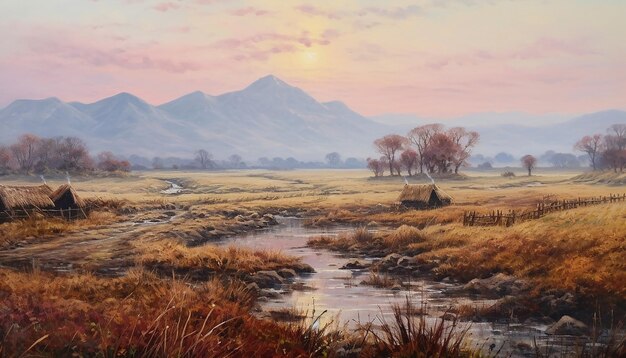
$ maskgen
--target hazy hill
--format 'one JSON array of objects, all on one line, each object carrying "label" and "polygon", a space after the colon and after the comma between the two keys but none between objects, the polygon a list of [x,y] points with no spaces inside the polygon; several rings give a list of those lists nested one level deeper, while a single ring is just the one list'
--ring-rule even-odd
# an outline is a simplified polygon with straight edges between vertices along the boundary
[{"label": "hazy hill", "polygon": [[376,138],[392,132],[404,134],[411,128],[425,123],[440,122],[450,126],[464,126],[481,132],[481,142],[474,152],[491,156],[504,150],[518,156],[527,153],[539,154],[547,150],[570,152],[574,142],[585,134],[605,132],[607,127],[614,123],[626,123],[626,112],[615,110],[595,113],[571,119],[561,115],[536,116],[520,113],[485,113],[444,120],[426,119],[403,115],[380,116],[370,119],[358,114],[339,101],[321,103],[302,90],[270,75],[259,79],[242,90],[213,96],[197,91],[156,107],[129,93],[122,93],[88,104],[75,102],[65,103],[55,98],[39,100],[17,100],[0,111],[0,143],[11,143],[21,133],[32,133],[44,136],[70,135],[85,138],[93,152],[109,150],[126,155],[191,157],[196,149],[205,148],[220,159],[236,153],[249,160],[264,156],[293,156],[302,160],[321,160],[326,153],[337,150],[345,157],[352,156],[361,157],[376,156],[371,142]]},{"label": "hazy hill", "polygon": [[274,76],[265,76],[242,90],[215,96],[194,92],[160,106],[154,106],[131,94],[123,93],[89,104],[79,103],[64,103],[56,99],[37,101],[18,100],[0,112],[0,142],[11,142],[19,134],[29,132],[44,136],[59,135],[76,135],[86,140],[94,151],[111,150],[122,154],[191,156],[196,149],[205,148],[218,157],[224,157],[236,153],[248,159],[255,159],[261,156],[294,156],[300,159],[321,159],[327,152],[338,151],[347,156],[365,156],[371,152],[371,143],[377,136],[390,132],[394,129],[372,121],[352,111],[340,102],[320,103],[300,89],[289,85]]}]

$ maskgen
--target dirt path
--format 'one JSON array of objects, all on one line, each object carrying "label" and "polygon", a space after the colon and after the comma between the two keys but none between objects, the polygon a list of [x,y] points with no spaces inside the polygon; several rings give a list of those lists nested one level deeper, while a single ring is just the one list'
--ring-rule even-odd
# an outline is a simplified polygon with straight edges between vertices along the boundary
[{"label": "dirt path", "polygon": [[134,264],[132,259],[133,249],[130,242],[159,227],[172,224],[181,212],[175,211],[167,211],[168,215],[162,215],[168,219],[135,222],[137,221],[131,220],[93,229],[89,229],[51,238],[41,242],[30,244],[26,246],[0,251],[0,266],[6,266],[24,268],[38,267],[44,270],[62,273],[76,271],[88,271],[103,275],[119,275]]}]

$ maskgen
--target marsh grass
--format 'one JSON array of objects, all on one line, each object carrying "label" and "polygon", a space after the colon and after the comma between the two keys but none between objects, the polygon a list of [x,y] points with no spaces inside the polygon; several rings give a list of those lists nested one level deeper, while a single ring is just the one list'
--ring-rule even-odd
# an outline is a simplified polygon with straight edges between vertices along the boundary
[{"label": "marsh grass", "polygon": [[0,249],[8,247],[23,241],[27,242],[43,240],[49,237],[110,224],[114,223],[118,219],[116,214],[104,211],[93,211],[88,214],[86,219],[68,221],[61,218],[49,217],[33,217],[29,219],[0,224]]},{"label": "marsh grass", "polygon": [[402,285],[401,281],[389,275],[385,274],[380,274],[375,272],[371,272],[368,277],[361,281],[361,284],[371,286],[378,288],[390,288],[396,285]]},{"label": "marsh grass", "polygon": [[405,304],[397,304],[393,306],[393,318],[389,322],[382,314],[379,320],[381,325],[374,327],[373,323],[360,328],[363,334],[372,336],[372,344],[365,347],[362,353],[361,357],[378,357],[382,356],[391,357],[476,357],[481,355],[477,352],[473,352],[465,347],[464,341],[470,327],[461,328],[456,320],[448,323],[442,319],[437,320],[434,324],[429,324],[424,316],[419,314],[420,309],[414,306],[407,296]]},{"label": "marsh grass", "polygon": [[151,241],[147,240],[139,240],[133,244],[137,251],[136,259],[138,264],[157,269],[167,274],[173,270],[180,272],[190,272],[200,270],[221,274],[226,273],[252,273],[263,270],[275,270],[283,268],[291,268],[298,272],[311,272],[309,265],[302,264],[301,259],[284,254],[277,250],[254,250],[232,246],[227,247],[211,245],[207,245],[196,247],[188,247],[176,241],[166,240]]},{"label": "marsh grass", "polygon": [[282,325],[252,317],[249,313],[254,298],[242,283],[213,280],[200,284],[174,279],[161,278],[149,272],[138,269],[121,278],[105,279],[86,274],[57,277],[42,272],[24,273],[1,269],[0,277],[0,357],[33,356],[165,357],[276,356],[309,356],[321,354],[333,345],[340,333],[309,323]]}]

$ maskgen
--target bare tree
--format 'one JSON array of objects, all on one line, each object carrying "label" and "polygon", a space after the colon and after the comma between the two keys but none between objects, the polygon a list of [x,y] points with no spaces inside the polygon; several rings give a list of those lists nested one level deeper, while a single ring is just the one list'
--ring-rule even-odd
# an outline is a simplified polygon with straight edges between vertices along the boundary
[{"label": "bare tree", "polygon": [[401,153],[400,160],[401,165],[407,170],[409,176],[412,176],[412,169],[416,167],[417,165],[418,160],[418,156],[417,152],[409,148],[405,150]]},{"label": "bare tree", "polygon": [[384,174],[385,166],[381,161],[376,159],[368,158],[367,161],[367,167],[374,173],[375,177],[378,177],[383,175]]},{"label": "bare tree", "polygon": [[603,150],[603,136],[599,134],[595,134],[591,136],[586,136],[581,139],[574,145],[574,149],[579,151],[584,152],[589,156],[590,162],[594,171],[597,170],[597,163],[601,153]]},{"label": "bare tree", "polygon": [[387,159],[390,171],[390,175],[394,175],[395,164],[396,160],[395,159],[396,153],[404,148],[408,143],[407,139],[405,137],[395,134],[390,134],[392,135],[387,135],[374,141],[374,145],[379,153],[383,155]]},{"label": "bare tree", "polygon": [[622,150],[626,149],[626,124],[614,124],[610,126],[608,130],[615,139],[614,140],[614,144],[617,148],[618,150]]},{"label": "bare tree", "polygon": [[537,162],[537,160],[534,156],[530,155],[526,155],[521,158],[522,167],[523,166],[528,172],[528,176],[532,176],[532,171],[535,167]]},{"label": "bare tree", "polygon": [[11,162],[12,157],[10,149],[4,146],[0,146],[0,174],[7,172],[10,168]]},{"label": "bare tree", "polygon": [[232,166],[236,168],[239,168],[243,166],[243,161],[241,156],[237,154],[234,154],[229,157],[229,160]]},{"label": "bare tree", "polygon": [[130,171],[131,166],[129,162],[125,160],[121,160],[116,157],[112,152],[106,151],[107,152],[102,152],[98,154],[97,159],[98,163],[97,165],[98,169],[105,171],[112,172],[121,171],[126,172]]},{"label": "bare tree", "polygon": [[57,148],[57,150],[61,163],[60,169],[73,170],[82,170],[91,168],[92,164],[87,147],[84,141],[76,137],[64,137]]},{"label": "bare tree", "polygon": [[162,158],[158,157],[154,157],[152,161],[152,165],[153,169],[158,170],[162,169],[164,168],[164,164]]},{"label": "bare tree", "polygon": [[23,134],[18,140],[18,142],[10,146],[10,149],[18,165],[19,169],[25,172],[30,172],[33,168],[36,162],[36,154],[41,141],[39,137],[32,134]]},{"label": "bare tree", "polygon": [[213,167],[212,156],[209,152],[203,149],[201,149],[195,152],[195,159],[198,163],[202,169],[208,169]]},{"label": "bare tree", "polygon": [[468,131],[462,127],[455,127],[447,131],[447,134],[452,141],[457,145],[457,149],[453,159],[452,159],[454,166],[454,173],[458,173],[460,167],[467,164],[467,159],[470,157],[472,148],[479,142],[480,134],[474,131]]},{"label": "bare tree", "polygon": [[423,173],[424,164],[423,159],[424,155],[431,140],[433,136],[443,131],[444,126],[440,124],[430,124],[418,127],[411,130],[408,134],[408,139],[417,149],[419,165],[420,169],[420,173]]},{"label": "bare tree", "polygon": [[334,167],[338,167],[341,163],[341,156],[339,153],[335,152],[330,152],[332,153],[328,153],[325,157],[325,159],[329,166]]}]

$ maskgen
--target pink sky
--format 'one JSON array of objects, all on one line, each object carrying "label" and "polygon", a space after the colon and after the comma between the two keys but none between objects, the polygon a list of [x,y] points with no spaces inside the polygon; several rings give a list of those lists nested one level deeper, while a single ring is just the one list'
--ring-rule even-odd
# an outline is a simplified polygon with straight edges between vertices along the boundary
[{"label": "pink sky", "polygon": [[368,0],[323,1],[235,0],[30,0],[4,0],[0,5],[0,107],[18,98],[42,98],[55,96],[67,101],[89,102],[124,91],[132,93],[154,104],[159,104],[196,90],[214,94],[240,89],[258,78],[270,73],[305,90],[321,101],[340,99],[362,114],[407,113],[432,117],[447,117],[479,112],[582,113],[612,108],[626,108],[626,1],[616,0],[579,1],[567,0],[399,0],[391,2]]}]

